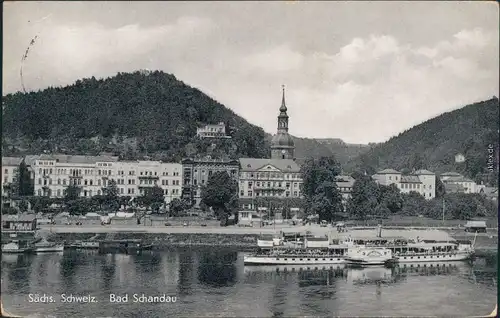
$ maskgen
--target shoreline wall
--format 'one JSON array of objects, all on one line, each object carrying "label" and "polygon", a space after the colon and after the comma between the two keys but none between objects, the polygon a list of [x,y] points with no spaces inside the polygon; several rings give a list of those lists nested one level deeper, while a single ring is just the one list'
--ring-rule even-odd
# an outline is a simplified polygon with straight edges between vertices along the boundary
[{"label": "shoreline wall", "polygon": [[[98,241],[105,240],[116,240],[139,239],[143,240],[148,243],[152,243],[155,247],[160,248],[187,246],[201,246],[249,248],[257,248],[257,242],[258,234],[222,234],[200,233],[147,233],[120,232],[116,233],[52,233],[47,236],[48,241],[59,243],[73,243],[79,240],[94,240]],[[478,236],[476,242],[476,250],[481,250],[494,251],[498,250],[498,236]],[[463,240],[472,240],[470,236],[456,235],[451,235],[454,239]]]},{"label": "shoreline wall", "polygon": [[120,233],[53,233],[49,235],[47,239],[52,242],[61,243],[72,243],[79,240],[88,240],[92,239],[97,241],[106,240],[122,240],[141,239],[148,243],[152,243],[155,247],[160,248],[184,246],[223,246],[232,247],[253,248],[257,248],[257,239],[258,235],[252,234],[220,234],[198,233],[126,233],[122,232]]}]

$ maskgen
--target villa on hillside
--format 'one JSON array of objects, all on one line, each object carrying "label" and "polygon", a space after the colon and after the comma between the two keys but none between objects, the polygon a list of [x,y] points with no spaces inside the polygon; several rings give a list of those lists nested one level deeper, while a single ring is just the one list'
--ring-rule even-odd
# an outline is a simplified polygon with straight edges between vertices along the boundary
[{"label": "villa on hillside", "polygon": [[201,138],[226,138],[230,139],[231,137],[232,136],[227,136],[226,128],[224,122],[220,122],[217,124],[209,124],[203,127],[199,128],[197,128],[197,136]]},{"label": "villa on hillside", "polygon": [[435,174],[432,172],[424,169],[415,171],[415,172],[409,175],[404,175],[399,171],[392,169],[386,169],[378,172],[371,177],[379,184],[387,186],[395,184],[402,193],[416,192],[420,194],[425,198],[429,200],[435,197]]},{"label": "villa on hillside", "polygon": [[461,193],[479,193],[484,187],[484,185],[479,185],[474,181],[465,177],[459,173],[453,172],[447,172],[440,175],[441,180],[445,186],[446,193],[456,192]]}]

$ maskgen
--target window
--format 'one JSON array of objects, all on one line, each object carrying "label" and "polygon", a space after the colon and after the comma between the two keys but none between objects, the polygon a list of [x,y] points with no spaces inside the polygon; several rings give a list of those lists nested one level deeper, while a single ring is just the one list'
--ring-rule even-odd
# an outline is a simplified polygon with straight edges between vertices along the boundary
[{"label": "window", "polygon": [[244,196],[244,192],[242,189],[240,192],[240,196]]},{"label": "window", "polygon": [[297,191],[294,191],[294,196],[297,196]]},{"label": "window", "polygon": [[248,191],[248,196],[253,196],[253,192],[252,191]]}]

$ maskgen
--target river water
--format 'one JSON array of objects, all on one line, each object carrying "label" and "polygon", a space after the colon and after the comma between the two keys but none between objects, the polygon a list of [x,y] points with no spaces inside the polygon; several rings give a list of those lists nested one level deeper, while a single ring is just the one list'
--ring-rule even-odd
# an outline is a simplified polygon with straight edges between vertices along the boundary
[{"label": "river water", "polygon": [[[454,317],[475,316],[489,314],[494,308],[497,297],[497,254],[475,260],[472,264],[468,262],[441,263],[417,267],[375,268],[356,269],[352,268],[323,268],[273,267],[249,267],[243,265],[243,253],[231,250],[189,249],[144,252],[140,255],[102,255],[92,252],[70,251],[58,254],[32,255],[2,255],[1,290],[1,299],[5,308],[12,313],[32,317],[210,317],[218,316],[237,317],[342,316],[445,316]],[[134,302],[134,293],[138,296],[168,296],[161,299],[162,303]],[[74,297],[88,295],[97,302],[69,303],[71,293]],[[129,295],[127,303],[110,303],[110,293],[119,296]],[[53,302],[35,303],[43,295],[52,298]]]}]

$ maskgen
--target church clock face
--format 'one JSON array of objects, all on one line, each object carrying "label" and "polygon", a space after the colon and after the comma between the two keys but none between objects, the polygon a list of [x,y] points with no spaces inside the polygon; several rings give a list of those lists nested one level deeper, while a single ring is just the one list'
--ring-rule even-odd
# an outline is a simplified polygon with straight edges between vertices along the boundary
[{"label": "church clock face", "polygon": [[284,150],[281,151],[283,155],[284,154],[287,152]]}]

